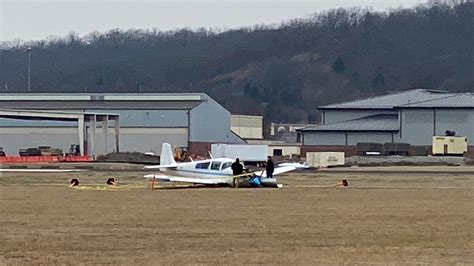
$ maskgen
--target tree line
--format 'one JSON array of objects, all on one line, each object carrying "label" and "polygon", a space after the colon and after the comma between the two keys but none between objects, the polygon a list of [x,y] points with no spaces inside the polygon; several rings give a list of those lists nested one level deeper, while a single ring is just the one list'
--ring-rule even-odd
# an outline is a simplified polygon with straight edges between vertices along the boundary
[{"label": "tree line", "polygon": [[233,113],[265,115],[266,122],[318,122],[317,106],[418,87],[457,91],[474,91],[474,2],[453,0],[448,3],[435,1],[409,9],[396,9],[384,12],[376,12],[366,8],[336,9],[318,13],[306,19],[295,19],[276,26],[257,26],[219,32],[205,29],[195,30],[184,29],[164,32],[157,30],[113,30],[103,33],[95,32],[81,38],[72,33],[62,38],[52,38],[26,43],[19,41],[5,42],[0,45],[0,92],[27,92],[27,48],[31,46],[31,92],[205,92],[216,99]]}]

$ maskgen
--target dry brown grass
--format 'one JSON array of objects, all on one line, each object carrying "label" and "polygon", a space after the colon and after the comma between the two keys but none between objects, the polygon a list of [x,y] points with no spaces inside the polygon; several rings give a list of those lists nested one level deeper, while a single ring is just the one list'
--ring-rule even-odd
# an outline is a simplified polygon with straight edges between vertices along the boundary
[{"label": "dry brown grass", "polygon": [[[0,264],[80,264],[84,263],[143,264],[336,264],[344,263],[405,264],[472,264],[474,244],[473,228],[474,208],[473,175],[438,174],[372,174],[327,172],[321,173],[295,173],[280,179],[288,186],[283,189],[232,189],[228,188],[157,190],[138,188],[109,192],[71,189],[67,187],[70,178],[79,177],[82,183],[104,183],[107,177],[113,176],[122,184],[144,185],[139,173],[121,173],[92,172],[77,174],[3,174],[0,179]],[[332,185],[343,178],[349,179],[351,188],[304,188],[305,185]],[[355,187],[403,187],[407,189],[368,189]],[[434,189],[434,187],[458,187],[459,189]]]}]

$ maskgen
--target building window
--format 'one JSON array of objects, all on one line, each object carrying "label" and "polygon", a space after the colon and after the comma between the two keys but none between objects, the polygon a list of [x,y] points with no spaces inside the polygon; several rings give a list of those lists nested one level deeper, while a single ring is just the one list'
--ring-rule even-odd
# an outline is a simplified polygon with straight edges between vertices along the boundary
[{"label": "building window", "polygon": [[273,152],[273,156],[282,156],[282,149],[274,149]]},{"label": "building window", "polygon": [[301,133],[299,132],[297,132],[296,141],[297,143],[301,143]]}]

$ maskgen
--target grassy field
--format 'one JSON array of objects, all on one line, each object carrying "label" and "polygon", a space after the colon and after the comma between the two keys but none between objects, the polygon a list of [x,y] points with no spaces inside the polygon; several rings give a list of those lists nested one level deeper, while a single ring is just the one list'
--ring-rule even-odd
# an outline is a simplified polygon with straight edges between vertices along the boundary
[{"label": "grassy field", "polygon": [[[385,173],[374,173],[325,171],[317,173],[293,173],[278,179],[287,186],[282,189],[241,189],[219,188],[179,189],[149,189],[139,173],[92,172],[60,174],[5,173],[0,176],[0,264],[82,264],[86,263],[143,264],[353,264],[474,264],[474,248],[474,174],[465,173],[459,174],[448,171],[436,173],[403,173],[396,169]],[[108,177],[115,177],[122,189],[104,190],[102,185]],[[84,186],[82,190],[68,188],[69,179],[78,177]],[[322,188],[336,183],[342,179],[348,179],[350,187],[346,188]]]}]

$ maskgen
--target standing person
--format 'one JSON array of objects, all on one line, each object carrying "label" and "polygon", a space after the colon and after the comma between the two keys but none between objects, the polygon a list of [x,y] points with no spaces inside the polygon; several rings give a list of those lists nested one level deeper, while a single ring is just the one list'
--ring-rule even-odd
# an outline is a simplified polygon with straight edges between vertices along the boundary
[{"label": "standing person", "polygon": [[239,162],[239,158],[236,158],[235,162],[233,164],[232,162],[231,169],[233,170],[233,174],[234,176],[237,175],[241,175],[243,172],[243,167],[241,163]]},{"label": "standing person", "polygon": [[274,166],[274,164],[271,157],[269,155],[266,165],[267,178],[273,178]]}]

